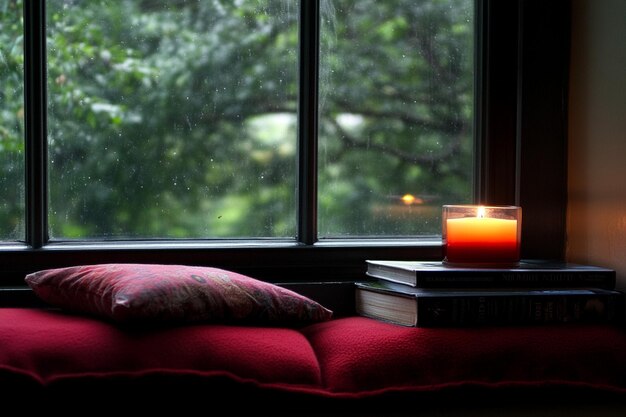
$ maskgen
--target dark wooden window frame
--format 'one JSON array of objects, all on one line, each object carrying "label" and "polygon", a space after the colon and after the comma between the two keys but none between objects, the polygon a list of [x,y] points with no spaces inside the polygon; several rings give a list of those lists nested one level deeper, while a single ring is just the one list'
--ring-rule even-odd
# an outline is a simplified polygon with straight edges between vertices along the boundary
[{"label": "dark wooden window frame", "polygon": [[[105,262],[171,263],[216,266],[239,271],[268,281],[289,285],[339,308],[349,308],[350,283],[363,277],[366,259],[380,258],[437,260],[442,258],[441,241],[429,239],[349,240],[316,241],[317,169],[317,81],[319,50],[319,0],[302,1],[300,17],[300,66],[299,189],[304,190],[299,197],[299,224],[297,241],[215,241],[48,242],[46,217],[47,201],[45,38],[45,0],[24,1],[26,136],[26,240],[23,245],[11,244],[0,245],[0,303],[5,304],[24,288],[24,274],[46,268]],[[570,7],[567,0],[543,1],[537,0],[476,0],[476,127],[475,201],[487,204],[518,204],[523,208],[522,256],[526,258],[563,259],[565,242],[567,115]]]}]

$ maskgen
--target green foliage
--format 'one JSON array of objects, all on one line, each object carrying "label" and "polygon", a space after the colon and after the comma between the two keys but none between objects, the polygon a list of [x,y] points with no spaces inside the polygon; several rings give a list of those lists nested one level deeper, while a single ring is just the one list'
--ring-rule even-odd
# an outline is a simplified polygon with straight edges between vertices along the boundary
[{"label": "green foliage", "polygon": [[0,179],[0,239],[24,240],[24,130],[23,81],[23,36],[21,10],[23,2],[16,0],[0,0]]},{"label": "green foliage", "polygon": [[[182,1],[126,0],[109,1],[48,0],[48,133],[50,174],[50,225],[52,238],[212,238],[291,237],[296,235],[296,192],[298,65],[298,0]],[[321,236],[407,235],[439,233],[439,206],[445,202],[464,203],[470,198],[472,163],[472,0],[323,1],[320,82],[319,224]],[[0,1],[0,164],[4,170],[0,182],[0,236],[19,240],[23,234],[23,127],[21,19],[21,1]],[[403,205],[398,198],[407,192],[418,196],[424,204]]]},{"label": "green foliage", "polygon": [[[397,235],[440,234],[440,208],[442,204],[471,201],[473,148],[472,133],[473,111],[472,2],[460,0],[373,1],[336,1],[326,3],[322,21],[322,69],[321,80],[323,104],[320,128],[321,159],[320,193],[323,203],[320,208],[320,233],[328,236]],[[399,198],[408,193],[417,196],[419,204],[405,205]],[[360,123],[341,123],[341,116],[347,113],[358,116]]]}]

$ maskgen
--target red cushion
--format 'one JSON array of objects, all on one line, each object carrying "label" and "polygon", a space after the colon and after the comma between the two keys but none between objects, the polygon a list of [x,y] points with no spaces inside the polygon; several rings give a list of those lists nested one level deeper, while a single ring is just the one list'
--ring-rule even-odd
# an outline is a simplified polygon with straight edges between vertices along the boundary
[{"label": "red cushion", "polygon": [[305,396],[317,403],[321,400],[386,399],[392,394],[430,396],[472,388],[497,397],[503,388],[550,387],[608,392],[626,397],[626,333],[620,328],[604,326],[564,326],[455,329],[411,328],[392,325],[361,317],[342,318],[310,325],[299,329],[201,324],[138,331],[121,328],[110,322],[48,310],[0,308],[0,386],[5,387],[17,381],[24,385],[54,389],[72,392],[77,386],[100,395],[90,387],[109,384],[118,387],[130,381],[144,385],[156,376],[167,393],[185,381],[204,392],[208,390],[213,393],[252,386],[264,392],[259,398],[266,398],[267,392]]},{"label": "red cushion", "polygon": [[473,385],[488,388],[519,386],[567,386],[587,387],[626,393],[626,335],[623,329],[615,327],[582,325],[521,327],[449,328],[414,328],[392,325],[361,317],[353,317],[310,326],[302,330],[309,339],[320,363],[324,381],[328,389],[336,393],[356,393],[362,396],[388,391],[434,391],[461,386]]},{"label": "red cushion", "polygon": [[95,264],[37,271],[26,276],[25,281],[42,300],[54,306],[76,312],[91,314],[121,322],[134,322],[156,324],[179,322],[215,322],[301,325],[330,319],[332,312],[316,302],[285,288],[231,271],[210,267],[150,264]]},{"label": "red cushion", "polygon": [[210,377],[224,376],[270,386],[288,386],[295,389],[319,386],[320,372],[314,352],[305,337],[295,330],[282,328],[211,325],[191,325],[140,332],[123,330],[109,323],[85,317],[35,309],[0,308],[0,380],[10,378],[12,374],[29,376],[44,385],[67,379],[80,379],[84,377],[131,377],[154,373],[177,374],[192,374]]}]

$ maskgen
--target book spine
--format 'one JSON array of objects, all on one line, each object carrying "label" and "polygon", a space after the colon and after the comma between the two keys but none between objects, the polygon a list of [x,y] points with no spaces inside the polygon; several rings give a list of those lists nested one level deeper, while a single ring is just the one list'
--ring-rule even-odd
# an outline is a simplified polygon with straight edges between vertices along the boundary
[{"label": "book spine", "polygon": [[423,288],[452,288],[469,287],[532,288],[568,288],[589,287],[607,289],[614,289],[616,284],[616,274],[608,272],[547,272],[513,272],[486,274],[477,274],[469,273],[463,276],[443,274],[426,274],[417,276],[415,286]]},{"label": "book spine", "polygon": [[421,297],[417,299],[418,305],[418,326],[426,327],[492,325],[521,325],[563,323],[622,323],[624,319],[624,300],[620,293],[611,294],[563,295],[527,294],[484,296],[475,295],[469,296],[462,295],[443,297]]}]

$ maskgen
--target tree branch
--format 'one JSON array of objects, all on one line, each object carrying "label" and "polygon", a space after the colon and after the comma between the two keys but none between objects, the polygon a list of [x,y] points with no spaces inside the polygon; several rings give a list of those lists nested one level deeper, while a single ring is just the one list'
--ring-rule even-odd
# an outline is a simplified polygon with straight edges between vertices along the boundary
[{"label": "tree branch", "polygon": [[460,147],[462,134],[459,134],[450,144],[445,151],[426,155],[419,155],[401,150],[401,149],[378,143],[367,142],[357,139],[352,136],[344,129],[340,125],[335,118],[329,118],[332,125],[336,128],[339,133],[339,138],[348,145],[354,148],[364,149],[370,151],[378,151],[384,154],[395,157],[406,163],[413,164],[426,165],[430,168],[437,169],[439,164],[457,152]]}]

